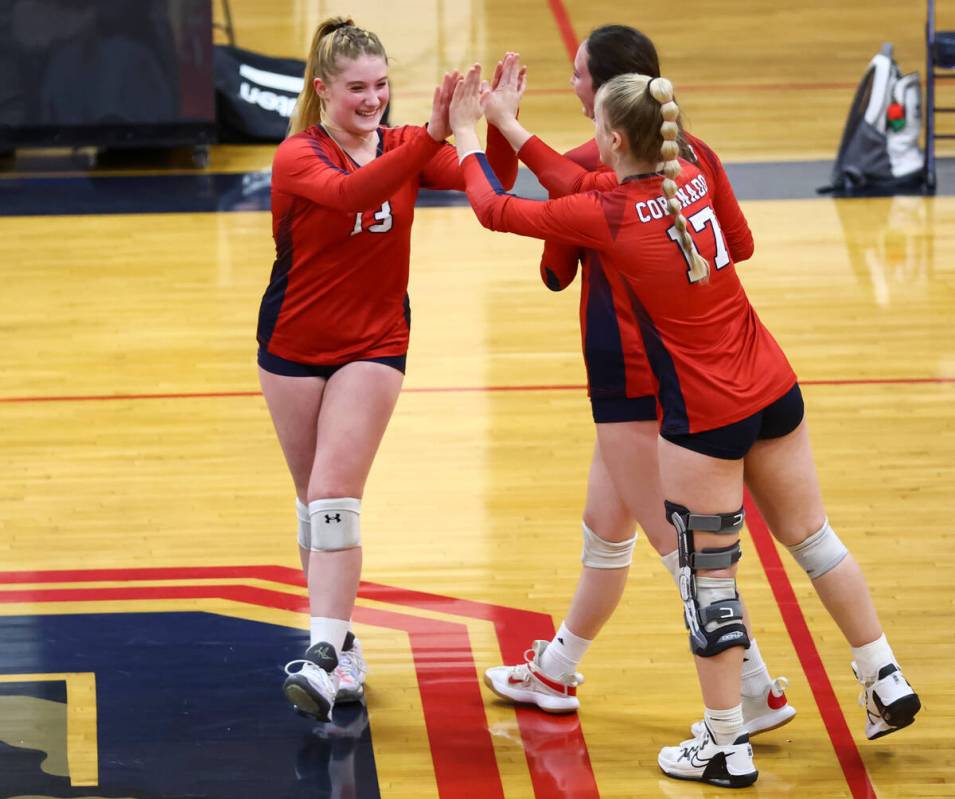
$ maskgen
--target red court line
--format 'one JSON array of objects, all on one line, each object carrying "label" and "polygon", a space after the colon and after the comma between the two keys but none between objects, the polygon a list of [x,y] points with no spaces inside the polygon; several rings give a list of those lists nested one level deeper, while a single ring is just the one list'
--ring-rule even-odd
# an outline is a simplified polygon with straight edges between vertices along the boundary
[{"label": "red court line", "polygon": [[[0,403],[15,404],[23,404],[49,402],[74,402],[177,399],[228,398],[257,397],[262,395],[260,391],[225,391],[221,392],[142,393],[89,395],[27,396],[0,397]],[[580,390],[587,388],[582,385],[557,384],[555,385],[526,385],[419,387],[404,388],[402,393],[465,393]]]},{"label": "red court line", "polygon": [[414,387],[403,389],[403,392],[412,393],[447,393],[470,392],[489,392],[494,393],[498,392],[531,391],[556,391],[573,390],[577,391],[586,389],[585,385],[565,384],[553,384],[551,385],[509,385],[458,387]]},{"label": "red court line", "polygon": [[828,379],[800,380],[800,385],[827,386],[856,385],[889,385],[948,384],[955,383],[955,377],[928,377],[924,378],[868,378],[846,379]]},{"label": "red court line", "polygon": [[[460,624],[376,609],[355,607],[355,619],[361,622],[408,632],[417,675],[439,795],[443,799],[464,799],[471,796],[505,799],[485,712],[466,626]],[[305,596],[240,585],[209,585],[205,586],[137,586],[0,591],[0,602],[62,602],[216,598],[293,611],[308,612],[308,602]],[[45,577],[49,580],[62,580],[66,572],[48,574],[33,573],[34,577]],[[90,577],[82,572],[73,572],[81,579]]]},{"label": "red court line", "polygon": [[872,785],[857,746],[851,734],[800,606],[780,558],[769,528],[747,491],[744,500],[747,525],[785,624],[851,792],[854,799],[876,799],[877,795]]},{"label": "red court line", "polygon": [[[569,795],[577,799],[597,799],[599,794],[579,718],[575,715],[559,717],[549,716],[527,706],[516,706],[515,711],[536,799],[563,799]],[[551,640],[555,632],[552,618],[547,614],[367,582],[363,581],[358,595],[364,598],[489,621],[494,624],[504,664],[524,663],[524,653],[535,639]]]},{"label": "red court line", "polygon": [[[680,84],[680,91],[721,91],[728,92],[751,91],[818,90],[833,89],[847,90],[855,89],[857,84],[845,82],[763,83],[742,84],[729,82],[719,83],[695,83]],[[579,44],[570,16],[562,0],[548,0],[548,4],[564,44],[569,60],[573,64]],[[529,86],[527,93],[553,93],[558,90],[551,88],[534,90]]]},{"label": "red court line", "polygon": [[[448,798],[472,796],[500,796],[499,778],[492,747],[489,766],[483,746],[491,739],[457,735],[461,725],[488,730],[476,672],[466,632],[463,644],[456,633],[459,625],[388,612],[390,620],[400,619],[400,625],[383,622],[378,609],[355,606],[355,620],[409,631],[425,714],[441,795]],[[553,717],[525,707],[514,708],[536,799],[597,799],[599,794],[579,719],[575,716]],[[522,663],[524,651],[535,638],[550,639],[554,633],[553,621],[548,614],[362,581],[358,592],[361,598],[488,621],[494,625],[504,663]],[[305,582],[301,570],[273,565],[26,571],[0,572],[0,584],[121,582],[202,579],[261,579],[302,588]],[[219,597],[307,613],[307,601],[303,596],[248,586],[131,586],[90,588],[29,589],[0,592],[0,602],[63,601]],[[493,773],[495,780],[473,794],[476,776],[463,775],[456,762],[473,750],[477,762],[483,759],[482,774]],[[435,630],[445,636],[435,648]],[[443,632],[437,626],[443,624],[449,629]]]},{"label": "red court line", "polygon": [[[260,397],[261,391],[226,391],[220,392],[143,393],[90,395],[26,396],[0,397],[0,404],[22,404],[56,402],[116,401],[139,400],[224,398]],[[551,384],[545,385],[440,386],[403,388],[402,393],[492,393],[558,391],[585,391],[587,386],[580,384]],[[801,386],[891,385],[950,384],[955,383],[955,377],[944,376],[940,377],[896,377],[874,378],[818,379],[799,380]]]},{"label": "red court line", "polygon": [[408,631],[439,794],[442,799],[464,799],[470,796],[504,799],[504,793],[484,706],[467,629],[463,624],[440,621],[382,610],[356,606],[352,617],[356,622]]},{"label": "red court line", "polygon": [[0,584],[42,583],[123,582],[171,580],[248,578],[266,580],[302,587],[306,584],[301,570],[282,566],[252,565],[248,566],[196,567],[161,567],[82,569],[29,571],[10,571],[0,572]]},{"label": "red court line", "polygon": [[[697,92],[738,94],[763,91],[772,92],[834,90],[854,90],[858,84],[845,82],[817,82],[795,83],[791,82],[763,83],[739,83],[733,82],[711,83],[679,83],[678,93]],[[573,89],[569,84],[562,86],[528,86],[524,96],[547,96],[573,94]],[[402,98],[430,98],[434,90],[410,89],[401,91]],[[22,177],[27,173],[0,174],[0,180],[9,178]],[[50,173],[28,173],[31,177],[50,176]],[[576,42],[571,53],[571,61],[577,47]]]},{"label": "red court line", "polygon": [[[547,95],[572,94],[574,89],[568,84],[557,86],[529,86],[525,91],[524,96],[533,95]],[[403,99],[412,98],[429,98],[433,96],[433,89],[410,89],[406,90],[402,90],[401,95]],[[8,177],[8,173],[0,174],[0,179]]]},{"label": "red court line", "polygon": [[183,399],[208,398],[249,397],[261,396],[261,391],[235,391],[231,392],[192,392],[170,393],[142,393],[120,394],[84,395],[36,396],[12,397],[0,397],[0,403],[30,403],[53,402],[75,402],[98,401],[131,400]]},{"label": "red court line", "polygon": [[579,44],[575,34],[573,28],[569,15],[566,8],[561,0],[548,0],[549,7],[559,31],[569,59],[573,63]]}]

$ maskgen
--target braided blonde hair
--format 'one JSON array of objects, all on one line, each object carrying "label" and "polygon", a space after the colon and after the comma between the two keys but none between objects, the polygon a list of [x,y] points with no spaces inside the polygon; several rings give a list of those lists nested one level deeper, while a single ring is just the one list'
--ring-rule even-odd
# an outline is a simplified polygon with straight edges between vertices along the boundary
[{"label": "braided blonde hair", "polygon": [[605,125],[624,134],[632,156],[639,160],[656,163],[662,160],[664,176],[662,187],[668,211],[673,217],[678,236],[677,241],[690,265],[689,278],[692,283],[708,280],[710,268],[708,262],[700,255],[688,230],[681,203],[677,196],[676,178],[682,173],[679,161],[682,139],[682,121],[679,107],[675,101],[671,82],[664,78],[651,78],[645,75],[625,74],[614,77],[601,86],[597,93],[596,102],[601,108]]},{"label": "braided blonde hair", "polygon": [[327,83],[342,70],[337,59],[355,59],[362,55],[379,56],[387,61],[387,55],[381,42],[375,34],[357,27],[350,18],[332,17],[320,23],[313,37],[304,74],[305,83],[296,103],[290,122],[288,135],[294,135],[319,122],[322,118],[323,102],[314,89],[313,82],[316,77]]}]

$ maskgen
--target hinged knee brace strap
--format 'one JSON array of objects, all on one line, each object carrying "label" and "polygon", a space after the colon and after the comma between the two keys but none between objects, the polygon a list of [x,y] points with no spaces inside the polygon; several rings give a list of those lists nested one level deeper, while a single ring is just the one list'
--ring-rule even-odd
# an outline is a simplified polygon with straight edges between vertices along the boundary
[{"label": "hinged knee brace strap", "polygon": [[697,577],[697,570],[713,570],[729,568],[741,558],[739,540],[728,546],[694,551],[693,530],[720,534],[737,535],[742,526],[744,515],[742,507],[737,513],[708,515],[692,513],[685,507],[665,500],[665,505],[668,521],[676,527],[680,557],[680,591],[684,606],[684,619],[690,634],[691,652],[702,657],[711,657],[733,646],[749,647],[749,640],[742,619],[742,608],[735,586],[735,579],[730,577]]},{"label": "hinged knee brace strap", "polygon": [[314,551],[332,551],[354,548],[361,546],[360,531],[360,518],[361,500],[354,498],[333,498],[311,501],[308,506],[311,528],[310,549]]}]

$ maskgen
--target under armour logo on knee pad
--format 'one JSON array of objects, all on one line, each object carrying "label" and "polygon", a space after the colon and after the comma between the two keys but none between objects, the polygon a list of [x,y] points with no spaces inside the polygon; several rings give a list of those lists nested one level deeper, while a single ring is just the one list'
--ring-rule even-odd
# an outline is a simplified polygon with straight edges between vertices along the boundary
[{"label": "under armour logo on knee pad", "polygon": [[329,524],[333,521],[341,523],[341,517],[339,513],[333,514],[335,515],[325,514],[325,524]]}]

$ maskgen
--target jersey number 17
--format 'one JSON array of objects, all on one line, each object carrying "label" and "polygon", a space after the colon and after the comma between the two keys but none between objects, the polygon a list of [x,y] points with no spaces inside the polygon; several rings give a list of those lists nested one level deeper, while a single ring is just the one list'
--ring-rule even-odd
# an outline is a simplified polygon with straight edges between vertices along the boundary
[{"label": "jersey number 17", "polygon": [[[702,233],[707,225],[710,225],[714,236],[716,252],[715,251],[714,265],[717,270],[721,269],[731,262],[723,234],[716,214],[711,206],[706,206],[687,218],[690,225],[695,232]],[[680,244],[679,233],[675,225],[668,227],[666,232],[670,239],[674,241],[687,263],[688,268],[687,277],[690,282],[696,282],[691,276],[689,259]]]}]

